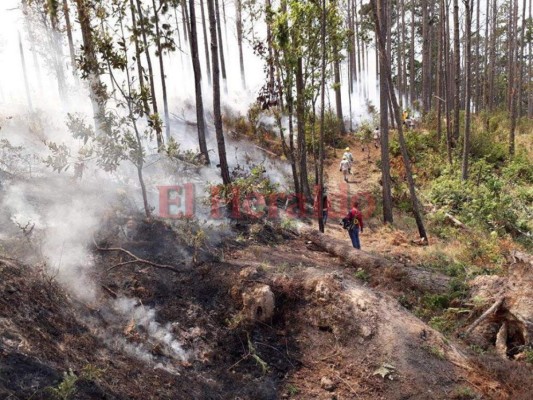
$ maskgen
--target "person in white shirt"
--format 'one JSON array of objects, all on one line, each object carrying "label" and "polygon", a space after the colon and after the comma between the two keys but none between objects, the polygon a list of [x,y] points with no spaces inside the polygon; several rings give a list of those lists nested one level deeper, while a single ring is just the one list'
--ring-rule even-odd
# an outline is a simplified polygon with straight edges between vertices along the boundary
[{"label": "person in white shirt", "polygon": [[346,156],[345,155],[340,163],[340,166],[339,171],[343,172],[344,180],[346,182],[348,181],[347,177],[350,172],[350,163]]},{"label": "person in white shirt", "polygon": [[373,133],[374,144],[377,149],[379,147],[380,139],[380,129],[377,125]]},{"label": "person in white shirt", "polygon": [[347,147],[342,157],[347,159],[349,163],[349,166],[348,171],[350,175],[352,174],[351,169],[352,166],[354,161],[352,153],[351,154],[350,149],[351,148]]}]

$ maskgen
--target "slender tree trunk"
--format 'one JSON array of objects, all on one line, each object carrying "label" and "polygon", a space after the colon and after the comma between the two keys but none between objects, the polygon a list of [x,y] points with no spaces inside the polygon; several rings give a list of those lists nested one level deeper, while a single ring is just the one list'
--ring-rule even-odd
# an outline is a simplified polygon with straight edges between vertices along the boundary
[{"label": "slender tree trunk", "polygon": [[[139,20],[141,35],[143,41],[144,49],[144,53],[146,57],[148,69],[148,75],[150,86],[150,90],[153,114],[149,116],[151,120],[155,119],[159,120],[158,106],[155,91],[154,77],[149,47],[147,38],[146,27],[143,14],[141,2],[140,0],[136,0],[137,7],[137,11],[139,16]],[[158,149],[163,149],[163,141],[162,128],[160,123],[157,120],[154,125],[156,133],[156,137]]]},{"label": "slender tree trunk", "polygon": [[441,9],[443,13],[444,30],[443,43],[444,58],[443,62],[444,76],[445,109],[446,117],[446,138],[448,162],[451,166],[452,162],[452,146],[453,142],[452,138],[451,121],[451,114],[450,110],[451,106],[450,97],[450,85],[449,83],[450,79],[450,66],[449,57],[450,53],[449,44],[449,19],[448,6],[444,3],[448,0],[441,0]]},{"label": "slender tree trunk", "polygon": [[105,108],[106,102],[105,87],[101,81],[99,64],[96,56],[91,25],[91,18],[88,5],[86,0],[76,0],[78,15],[78,19],[82,33],[83,48],[85,59],[85,67],[88,74],[88,80],[90,88],[90,97],[93,109],[96,131],[101,134],[105,129]]},{"label": "slender tree trunk", "polygon": [[318,184],[319,188],[318,192],[319,196],[318,211],[318,220],[320,232],[324,232],[324,225],[322,216],[324,187],[323,174],[324,150],[325,120],[325,91],[326,69],[326,56],[327,52],[326,45],[326,23],[327,19],[326,0],[321,0],[321,6],[322,10],[321,15],[321,87],[320,92],[321,100],[320,123],[319,155],[319,182]]},{"label": "slender tree trunk", "polygon": [[62,46],[62,39],[61,32],[58,25],[57,12],[49,11],[51,30],[46,22],[44,24],[49,34],[50,41],[51,45],[54,68],[56,75],[59,95],[62,102],[65,105],[67,101],[67,94],[66,79],[63,64],[63,58],[64,58]]},{"label": "slender tree trunk", "polygon": [[509,5],[510,5],[508,25],[507,38],[507,55],[508,53],[507,61],[507,75],[508,79],[507,92],[507,109],[510,116],[512,112],[513,91],[514,87],[514,77],[515,47],[514,22],[515,6],[515,0],[510,0]]},{"label": "slender tree trunk", "polygon": [[237,37],[239,52],[239,56],[241,79],[243,89],[246,89],[246,84],[244,64],[243,50],[243,46],[242,42],[243,38],[242,21],[242,5],[241,0],[236,0],[235,4],[236,10],[236,23]]},{"label": "slender tree trunk", "polygon": [[454,45],[455,49],[454,54],[455,70],[454,72],[455,80],[454,107],[454,132],[453,136],[456,143],[459,139],[460,121],[460,82],[461,78],[460,59],[460,48],[459,25],[459,9],[458,0],[453,0],[454,6],[454,12],[453,16],[454,22]]},{"label": "slender tree trunk", "polygon": [[229,167],[227,161],[225,145],[225,141],[223,132],[220,97],[220,76],[218,55],[217,42],[217,20],[215,12],[215,0],[207,0],[208,11],[210,26],[211,49],[213,73],[213,97],[214,119],[217,142],[222,180],[224,185],[230,184],[231,180],[229,172]]},{"label": "slender tree trunk", "polygon": [[473,0],[464,0],[466,19],[465,33],[466,43],[466,52],[465,56],[466,62],[465,80],[466,78],[465,89],[465,125],[463,149],[462,176],[463,181],[468,179],[468,172],[470,145],[470,122],[471,84],[472,79],[471,72],[472,56],[471,52],[472,20],[472,11],[471,7],[473,3]]},{"label": "slender tree trunk", "polygon": [[[420,236],[427,243],[428,239],[423,222],[421,213],[419,207],[419,203],[416,195],[415,186],[412,174],[412,170],[404,135],[401,120],[401,110],[399,107],[394,89],[390,67],[390,62],[388,59],[386,52],[386,45],[383,41],[381,35],[378,35],[379,53],[381,60],[382,58],[381,64],[384,68],[384,77],[387,79],[389,94],[392,100],[395,112],[400,146],[405,168],[406,176],[408,183],[413,212]],[[376,32],[382,32],[376,4],[376,0],[371,0],[374,18],[374,22],[376,25]]]},{"label": "slender tree trunk", "polygon": [[429,73],[430,57],[430,52],[429,17],[428,0],[421,0],[422,14],[422,41],[423,39],[422,48],[422,111],[425,115],[429,110],[429,95],[430,77]]},{"label": "slender tree trunk", "polygon": [[[380,88],[380,121],[381,159],[383,210],[383,215],[384,223],[393,223],[392,201],[391,188],[389,149],[389,134],[388,113],[389,95],[388,84],[384,72],[385,68],[382,64],[384,59],[380,57],[380,78],[379,82]],[[381,35],[381,41],[386,42],[387,38],[386,36],[387,28],[384,24],[387,19],[386,17],[389,6],[389,0],[378,0],[379,13],[380,21],[382,21],[381,30],[376,30],[376,35]]]},{"label": "slender tree trunk", "polygon": [[73,76],[77,78],[76,70],[77,72],[74,45],[72,31],[72,25],[71,25],[69,9],[68,2],[67,0],[63,0],[63,12],[65,19],[66,31],[68,42],[70,59],[72,71]]},{"label": "slender tree trunk", "polygon": [[[522,106],[524,83],[524,71],[525,67],[524,52],[525,47],[526,17],[525,19],[527,3],[526,0],[523,0],[522,13],[522,21],[520,41],[520,54],[519,59],[517,63],[519,70],[519,77],[517,87],[517,93],[516,97],[518,102],[517,107],[517,116],[519,120],[522,115]],[[525,91],[527,94],[527,86]]]},{"label": "slender tree trunk", "polygon": [[[527,90],[529,94],[527,104],[527,114],[528,118],[533,118],[533,87],[531,83],[533,80],[533,59],[532,44],[533,40],[529,40],[528,46],[529,50],[528,51],[529,65],[528,69],[529,69],[528,77],[529,77],[527,86]],[[529,20],[533,22],[533,16],[531,10],[531,0],[529,0]]]},{"label": "slender tree trunk", "polygon": [[194,0],[189,0],[189,8],[191,25],[190,30],[191,55],[195,80],[196,109],[197,123],[198,139],[200,151],[203,157],[204,164],[209,165],[210,161],[206,141],[204,112],[201,81],[202,77],[199,57],[196,22],[195,5]]},{"label": "slender tree trunk", "polygon": [[133,0],[130,0],[130,8],[132,23],[132,32],[133,39],[135,46],[135,55],[137,67],[137,76],[138,74],[140,92],[143,106],[143,112],[149,116],[151,112],[149,107],[148,100],[148,96],[147,89],[145,86],[145,78],[144,76],[141,58],[141,48],[139,42],[139,33],[137,25],[136,9]]},{"label": "slender tree trunk", "polygon": [[300,56],[297,61],[296,76],[297,106],[297,115],[298,123],[297,128],[298,156],[299,162],[300,180],[302,192],[301,194],[308,199],[311,199],[311,194],[308,181],[307,160],[307,150],[305,136],[305,102],[304,95],[305,89],[304,85],[303,72],[302,59]]},{"label": "slender tree trunk", "polygon": [[442,94],[442,59],[443,53],[442,49],[443,45],[444,31],[443,27],[444,25],[444,10],[442,7],[442,2],[440,2],[439,7],[439,12],[440,16],[439,21],[439,30],[437,48],[436,76],[436,94],[437,98],[434,104],[436,105],[437,113],[437,137],[439,144],[441,143],[442,133],[442,97],[444,97]]},{"label": "slender tree trunk", "polygon": [[362,63],[364,63],[364,58],[363,61],[361,60],[362,52],[361,40],[359,34],[359,26],[358,15],[357,0],[354,0],[354,14],[355,26],[356,42],[357,64],[357,76],[360,77],[363,69],[362,67]]},{"label": "slender tree trunk", "polygon": [[165,131],[166,140],[168,141],[170,138],[170,124],[168,104],[166,82],[166,78],[164,66],[163,55],[163,49],[161,45],[161,37],[159,25],[159,18],[158,11],[155,0],[152,0],[154,11],[154,21],[156,32],[155,40],[157,48],[159,63],[161,78],[162,91],[164,111]]},{"label": "slender tree trunk", "polygon": [[275,67],[273,50],[271,26],[272,22],[271,13],[271,0],[265,0],[265,17],[267,32],[268,59],[267,63],[268,65],[268,73],[269,89],[272,94],[275,90]]},{"label": "slender tree trunk", "polygon": [[475,66],[474,64],[475,72],[475,111],[479,113],[481,101],[481,87],[480,70],[481,66],[480,51],[480,38],[481,40],[480,31],[480,0],[477,0],[476,11],[476,45]]},{"label": "slender tree trunk", "polygon": [[519,64],[519,60],[517,60],[517,49],[516,45],[518,10],[518,0],[513,0],[514,5],[512,15],[512,22],[510,28],[509,28],[512,32],[510,43],[510,57],[513,61],[509,70],[509,92],[510,114],[509,154],[513,156],[515,152],[515,134],[517,119],[517,113],[519,97],[518,83],[516,77],[516,70]]},{"label": "slender tree trunk", "polygon": [[181,2],[182,11],[183,31],[185,43],[187,43],[189,39],[190,28],[190,24],[188,16],[187,5],[187,0],[180,0]]},{"label": "slender tree trunk", "polygon": [[488,70],[489,62],[489,30],[490,4],[490,0],[485,0],[486,2],[485,28],[484,47],[484,58],[483,91],[483,109],[486,110],[488,109],[489,97],[488,93],[489,87],[489,74]]},{"label": "slender tree trunk", "polygon": [[489,114],[493,111],[495,96],[495,92],[494,88],[496,68],[496,51],[497,29],[498,28],[497,23],[498,11],[497,4],[497,0],[492,0],[493,2],[491,31],[490,50],[490,62],[489,69],[490,67],[489,82],[489,89],[488,93],[489,97]]},{"label": "slender tree trunk", "polygon": [[224,54],[222,37],[221,30],[221,22],[219,8],[219,1],[215,0],[215,9],[216,15],[218,42],[218,48],[220,59],[220,63],[225,94],[228,92],[227,83],[226,67],[225,62]]},{"label": "slender tree trunk", "polygon": [[411,23],[410,46],[410,101],[412,105],[416,99],[415,97],[415,88],[416,84],[415,75],[415,19],[415,8],[414,1],[411,1]]},{"label": "slender tree trunk", "polygon": [[201,11],[202,25],[204,41],[204,45],[206,64],[206,69],[208,81],[208,84],[211,85],[211,66],[209,50],[208,39],[206,24],[205,13],[204,8],[204,4],[203,0],[200,0],[200,7]]},{"label": "slender tree trunk", "polygon": [[30,93],[29,81],[28,81],[26,65],[25,60],[23,47],[21,38],[20,33],[18,35],[19,47],[22,69],[24,78],[26,97],[27,97],[28,107],[30,112],[33,112],[33,108],[32,101]]}]

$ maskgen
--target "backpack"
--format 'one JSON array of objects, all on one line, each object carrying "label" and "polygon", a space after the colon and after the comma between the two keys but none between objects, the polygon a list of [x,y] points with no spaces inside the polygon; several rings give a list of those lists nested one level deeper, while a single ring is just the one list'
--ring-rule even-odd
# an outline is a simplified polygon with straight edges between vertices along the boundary
[{"label": "backpack", "polygon": [[343,227],[343,229],[350,231],[351,230],[355,227],[358,226],[359,222],[357,218],[350,219],[347,215],[346,218],[345,216],[341,221],[341,223]]}]

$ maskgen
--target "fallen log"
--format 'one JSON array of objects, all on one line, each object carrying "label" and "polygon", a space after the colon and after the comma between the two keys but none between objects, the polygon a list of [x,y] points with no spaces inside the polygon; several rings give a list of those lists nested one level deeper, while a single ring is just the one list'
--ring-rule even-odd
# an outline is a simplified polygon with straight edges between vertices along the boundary
[{"label": "fallen log", "polygon": [[468,336],[477,326],[491,315],[492,315],[498,311],[502,304],[504,300],[504,297],[501,297],[488,309],[475,321],[471,325],[465,332],[465,336]]},{"label": "fallen log", "polygon": [[433,293],[442,293],[447,292],[449,288],[450,278],[442,274],[425,270],[419,267],[390,260],[384,257],[368,253],[362,250],[356,250],[350,245],[312,229],[304,229],[299,232],[303,237],[322,249],[331,254],[341,258],[356,268],[361,268],[368,271],[377,269],[392,268],[398,270],[402,280],[410,287]]}]

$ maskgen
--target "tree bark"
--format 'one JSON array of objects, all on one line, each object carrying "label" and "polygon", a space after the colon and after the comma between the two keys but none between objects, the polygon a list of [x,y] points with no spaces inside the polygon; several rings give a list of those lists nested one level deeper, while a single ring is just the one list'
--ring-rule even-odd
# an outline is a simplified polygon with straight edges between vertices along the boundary
[{"label": "tree bark", "polygon": [[297,112],[297,131],[298,153],[300,179],[300,183],[302,191],[301,195],[308,199],[311,199],[311,194],[308,181],[307,160],[307,150],[305,136],[305,91],[303,73],[302,59],[300,56],[297,61],[296,76]]},{"label": "tree bark", "polygon": [[[389,148],[388,102],[389,98],[389,92],[387,82],[384,75],[385,68],[381,63],[384,60],[380,59],[380,77],[379,83],[380,87],[380,130],[381,152],[381,171],[383,206],[383,217],[384,223],[388,223],[392,224],[393,220],[390,169]],[[387,0],[378,0],[379,14],[378,14],[383,22],[387,20],[386,16],[389,4]],[[381,35],[383,41],[386,41],[385,33],[387,28],[382,25],[382,31],[376,31],[376,35]]]},{"label": "tree bark", "polygon": [[221,111],[220,100],[220,75],[218,59],[217,38],[217,19],[215,13],[215,0],[207,0],[208,11],[210,26],[211,49],[213,73],[213,97],[214,119],[217,142],[222,180],[224,185],[229,185],[231,181],[226,155],[225,142],[223,131]]},{"label": "tree bark", "polygon": [[105,110],[106,100],[105,87],[101,81],[99,63],[95,51],[91,22],[91,18],[89,8],[87,4],[87,0],[76,0],[78,15],[78,19],[82,33],[83,47],[86,63],[85,67],[89,84],[90,94],[89,94],[92,104],[96,128],[96,133],[102,133],[106,129],[105,125]]},{"label": "tree bark", "polygon": [[203,156],[203,160],[206,165],[210,164],[209,156],[206,142],[205,127],[205,123],[203,102],[201,82],[202,78],[199,57],[196,23],[195,5],[194,0],[189,0],[189,8],[191,25],[190,30],[190,35],[191,55],[195,80],[196,110],[198,138],[200,152]]},{"label": "tree bark", "polygon": [[471,82],[472,78],[471,74],[472,54],[471,56],[472,16],[472,12],[471,5],[473,4],[473,0],[464,0],[466,17],[465,35],[466,41],[466,52],[465,56],[466,62],[465,80],[466,78],[465,89],[465,125],[463,149],[462,176],[462,180],[468,180],[468,175],[469,155],[470,149],[470,122],[471,114],[470,116],[471,88]]},{"label": "tree bark", "polygon": [[243,89],[246,89],[246,84],[244,64],[243,49],[243,42],[242,44],[243,39],[242,18],[242,4],[241,0],[236,0],[235,4],[236,10],[236,21],[237,39],[239,51],[239,61],[240,65],[241,81]]},{"label": "tree bark", "polygon": [[153,7],[154,11],[154,21],[156,32],[155,40],[157,48],[159,63],[161,78],[162,91],[164,111],[165,131],[166,140],[168,141],[170,138],[170,124],[168,104],[166,83],[166,79],[164,66],[163,55],[163,50],[161,44],[161,37],[159,25],[159,18],[158,11],[155,0],[152,0]]},{"label": "tree bark", "polygon": [[[379,54],[382,59],[381,64],[384,68],[384,76],[387,80],[388,83],[389,95],[392,101],[395,113],[400,146],[405,168],[406,176],[408,183],[413,212],[420,236],[422,238],[428,243],[428,237],[424,226],[417,196],[416,194],[411,165],[403,132],[401,117],[402,110],[399,107],[394,89],[390,67],[390,63],[386,51],[386,43],[383,42],[381,35],[378,35]],[[380,32],[382,30],[380,21],[378,18],[378,13],[375,0],[371,0],[374,18],[374,22],[376,25],[376,31]]]},{"label": "tree bark", "polygon": [[321,34],[320,38],[321,46],[321,70],[320,93],[321,100],[320,121],[319,157],[319,173],[318,178],[319,194],[318,217],[319,231],[323,233],[324,231],[324,224],[322,216],[322,211],[324,206],[323,202],[324,186],[323,175],[324,153],[325,116],[325,90],[326,68],[326,58],[327,54],[326,43],[326,29],[327,17],[326,0],[321,0]]},{"label": "tree bark", "polygon": [[69,52],[72,71],[73,76],[77,78],[76,70],[77,72],[74,45],[72,31],[72,25],[71,25],[69,9],[68,2],[67,0],[63,0],[63,12],[65,19],[67,39],[68,39]]},{"label": "tree bark", "polygon": [[408,265],[389,260],[383,257],[365,252],[361,250],[355,252],[352,246],[339,240],[310,229],[304,229],[301,232],[305,239],[310,241],[315,245],[333,255],[339,257],[355,268],[361,268],[368,271],[378,269],[382,270],[386,268],[390,268],[398,271],[402,281],[410,288],[417,289],[426,293],[445,293],[449,290],[450,278],[444,275],[438,273],[427,271],[413,265]]},{"label": "tree bark", "polygon": [[211,64],[209,51],[208,38],[206,24],[205,13],[204,8],[204,4],[203,0],[200,0],[200,7],[201,11],[202,25],[204,40],[204,45],[206,64],[206,69],[208,81],[208,84],[211,85]]},{"label": "tree bark", "polygon": [[148,102],[147,89],[144,84],[145,79],[143,71],[141,56],[141,48],[139,42],[139,34],[137,24],[137,20],[135,6],[133,0],[130,0],[130,9],[132,22],[133,38],[135,46],[135,55],[137,67],[137,76],[138,74],[140,92],[142,100],[143,107],[143,111],[148,117],[150,114],[150,108]]},{"label": "tree bark", "polygon": [[220,63],[225,94],[228,92],[227,84],[227,80],[225,60],[223,47],[223,43],[221,31],[221,22],[219,8],[219,1],[215,0],[215,7],[217,28],[218,42],[218,48],[220,59]]},{"label": "tree bark", "polygon": [[455,67],[454,74],[455,80],[454,91],[454,115],[453,136],[454,142],[457,142],[459,138],[460,122],[460,97],[461,87],[460,83],[461,79],[460,56],[460,48],[459,25],[459,9],[458,0],[454,0],[453,12],[454,26],[454,49],[455,47],[454,56]]},{"label": "tree bark", "polygon": [[[155,93],[155,88],[154,77],[148,42],[147,38],[146,29],[142,7],[140,0],[136,0],[137,10],[139,17],[140,29],[144,47],[144,52],[146,57],[148,69],[148,74],[150,85],[151,100],[152,104],[153,115],[150,116],[150,119],[156,118],[159,119],[158,107],[157,100]],[[163,139],[161,126],[158,122],[153,125],[155,125],[156,137],[158,149],[163,149]]]}]

